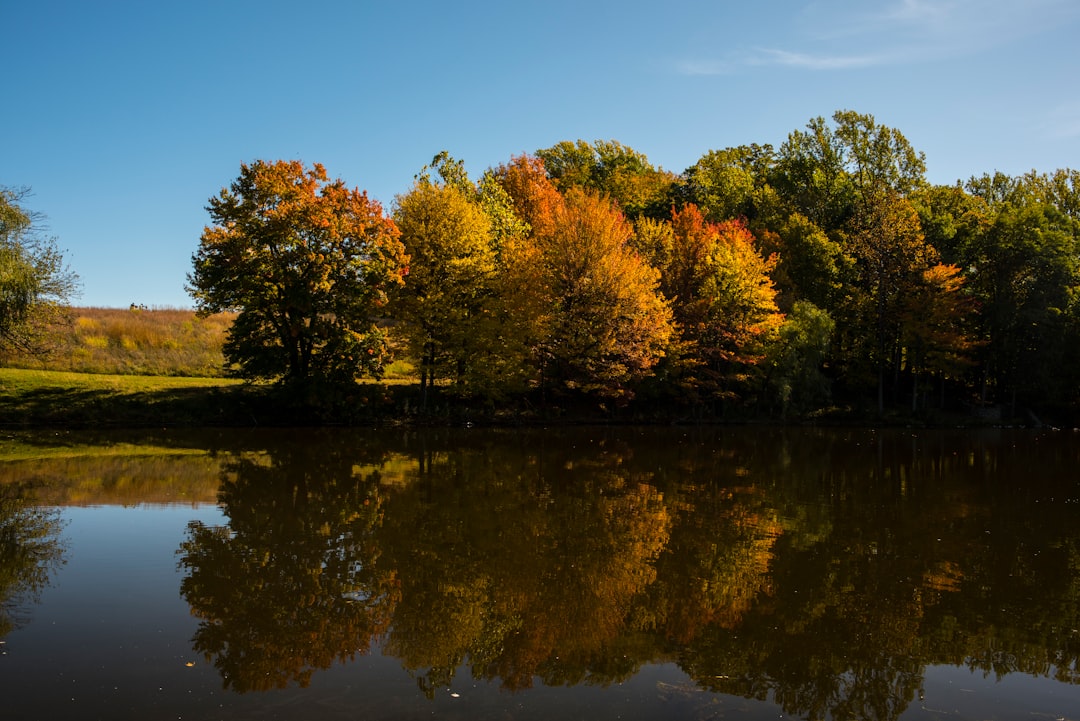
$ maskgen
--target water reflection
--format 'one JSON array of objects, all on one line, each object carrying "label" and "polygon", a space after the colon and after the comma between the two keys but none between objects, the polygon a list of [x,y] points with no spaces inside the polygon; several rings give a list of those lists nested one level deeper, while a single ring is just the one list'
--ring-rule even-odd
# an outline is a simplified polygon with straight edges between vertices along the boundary
[{"label": "water reflection", "polygon": [[24,484],[0,484],[0,640],[30,620],[30,609],[64,560],[65,548],[61,537],[62,527],[57,510],[41,507],[34,503],[34,489]]},{"label": "water reflection", "polygon": [[675,662],[704,689],[758,699],[771,698],[790,714],[811,718],[895,719],[918,698],[927,666],[947,663],[993,674],[1021,672],[1077,684],[1080,647],[1080,490],[1076,476],[1080,444],[1063,434],[1038,435],[792,430],[576,429],[558,432],[471,431],[295,434],[260,447],[224,450],[219,501],[230,524],[220,529],[193,522],[179,554],[186,573],[181,592],[201,622],[193,645],[217,665],[226,686],[240,692],[309,682],[313,673],[376,647],[396,657],[428,695],[464,671],[516,691],[533,685],[610,684],[629,678],[645,663]]},{"label": "water reflection", "polygon": [[399,592],[396,576],[375,563],[380,553],[374,535],[382,515],[377,473],[354,471],[353,465],[362,459],[346,447],[283,442],[272,453],[242,452],[224,461],[219,499],[230,520],[230,527],[209,527],[199,521],[189,524],[188,539],[180,549],[182,567],[187,571],[180,590],[197,617],[204,619],[193,640],[195,650],[206,655],[221,672],[226,687],[241,692],[283,687],[294,681],[306,687],[313,671],[365,652],[373,638],[385,633]]}]

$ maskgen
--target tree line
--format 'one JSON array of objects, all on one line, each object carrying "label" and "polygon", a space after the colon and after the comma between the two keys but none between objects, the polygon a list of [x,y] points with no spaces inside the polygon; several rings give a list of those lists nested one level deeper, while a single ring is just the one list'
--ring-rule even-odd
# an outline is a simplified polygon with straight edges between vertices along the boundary
[{"label": "tree line", "polygon": [[614,141],[562,142],[468,177],[462,161],[440,152],[386,213],[365,194],[296,161],[243,165],[238,180],[209,202],[212,219],[194,259],[189,288],[202,312],[238,311],[225,354],[241,376],[303,383],[315,379],[350,380],[358,373],[378,374],[389,358],[391,338],[401,339],[418,366],[423,399],[433,392],[493,402],[530,398],[544,403],[582,397],[610,404],[645,398],[701,414],[805,414],[839,404],[878,412],[988,406],[1015,415],[1024,411],[1076,409],[1080,377],[1070,359],[1080,350],[1078,242],[1080,235],[1080,181],[1074,169],[1012,177],[996,172],[947,187],[926,181],[924,156],[898,131],[854,111],[840,111],[792,133],[780,147],[752,145],[709,151],[680,175],[653,166],[643,154]]},{"label": "tree line", "polygon": [[200,313],[237,312],[224,351],[232,373],[303,389],[331,389],[364,376],[379,377],[396,352],[417,364],[422,405],[432,397],[493,405],[654,404],[691,416],[804,415],[839,407],[874,413],[985,409],[988,414],[1072,416],[1080,406],[1080,372],[1071,360],[1080,350],[1080,170],[984,175],[951,185],[933,185],[925,178],[925,158],[902,134],[867,115],[844,110],[792,132],[778,148],[758,144],[709,151],[680,174],[653,166],[643,154],[615,141],[568,141],[513,158],[470,179],[462,162],[443,151],[386,210],[364,192],[329,177],[323,165],[288,161],[243,163],[238,179],[209,200],[209,215],[187,283]]}]

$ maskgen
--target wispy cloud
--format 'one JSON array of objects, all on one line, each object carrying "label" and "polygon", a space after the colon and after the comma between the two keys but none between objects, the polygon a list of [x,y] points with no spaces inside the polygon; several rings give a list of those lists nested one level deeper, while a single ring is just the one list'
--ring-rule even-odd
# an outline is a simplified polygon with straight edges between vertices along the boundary
[{"label": "wispy cloud", "polygon": [[748,68],[765,66],[795,68],[810,71],[840,71],[878,66],[914,64],[968,56],[1013,42],[1080,19],[1080,3],[1072,0],[895,0],[882,9],[868,10],[863,2],[854,3],[843,0],[829,0],[810,5],[789,23],[790,39],[780,44],[737,49],[717,60],[698,59],[681,63],[678,71],[685,74],[731,74]]},{"label": "wispy cloud", "polygon": [[766,48],[756,48],[738,55],[732,54],[721,60],[682,61],[677,67],[681,75],[729,75],[738,73],[748,67],[761,66],[783,66],[813,70],[838,70],[869,67],[882,64],[888,60],[883,56],[863,55],[817,55]]},{"label": "wispy cloud", "polygon": [[678,64],[678,71],[685,75],[732,75],[751,67],[788,67],[815,71],[846,70],[879,66],[893,62],[893,58],[883,54],[849,55],[838,54],[834,55],[795,52],[771,48],[755,48],[739,54],[732,54],[721,60],[712,60],[684,61]]},{"label": "wispy cloud", "polygon": [[774,49],[761,49],[756,51],[756,55],[747,59],[747,64],[762,65],[778,65],[816,70],[837,70],[867,67],[882,64],[887,59],[883,56],[867,55],[818,55]]}]

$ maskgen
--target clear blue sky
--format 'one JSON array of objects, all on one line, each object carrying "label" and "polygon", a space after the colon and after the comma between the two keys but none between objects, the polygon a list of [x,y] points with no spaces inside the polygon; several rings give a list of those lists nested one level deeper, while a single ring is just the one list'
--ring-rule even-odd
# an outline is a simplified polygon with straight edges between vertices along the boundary
[{"label": "clear blue sky", "polygon": [[769,0],[472,2],[218,1],[0,0],[4,108],[0,114],[0,185],[33,187],[28,206],[43,213],[84,287],[79,305],[126,307],[130,303],[191,307],[183,285],[207,217],[206,200],[237,177],[241,161],[289,159],[323,163],[331,175],[366,190],[388,209],[420,168],[442,149],[461,159],[473,176],[516,155],[567,140],[616,140],[648,156],[653,164],[679,173],[708,151],[746,143],[779,144],[813,118],[846,108],[873,115],[926,153],[929,180],[943,184],[997,170],[1011,174],[1080,167],[1080,3],[1076,0]]}]

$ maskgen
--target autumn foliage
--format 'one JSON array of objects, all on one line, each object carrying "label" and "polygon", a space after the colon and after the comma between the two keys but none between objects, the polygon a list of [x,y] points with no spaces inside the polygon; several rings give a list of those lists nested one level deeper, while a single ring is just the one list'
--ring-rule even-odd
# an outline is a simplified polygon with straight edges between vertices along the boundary
[{"label": "autumn foliage", "polygon": [[899,132],[866,115],[843,111],[792,133],[779,149],[762,144],[710,151],[680,175],[655,167],[640,153],[614,141],[568,142],[514,157],[472,181],[461,162],[442,151],[395,202],[389,216],[364,194],[294,161],[243,165],[238,180],[209,203],[213,224],[204,232],[190,284],[201,312],[236,311],[224,354],[242,376],[289,380],[314,377],[342,382],[383,372],[394,341],[419,371],[424,409],[432,397],[548,409],[583,402],[606,408],[644,398],[679,415],[814,414],[833,407],[873,414],[990,407],[1017,414],[1024,404],[1080,407],[1080,372],[1065,367],[1080,348],[1080,176],[1075,172],[972,178],[966,186],[933,187],[924,180],[925,160]]},{"label": "autumn foliage", "polygon": [[316,163],[310,170],[297,161],[269,163],[242,164],[239,179],[211,200],[208,209],[214,224],[205,228],[190,277],[190,289],[201,314],[231,311],[238,313],[224,348],[227,360],[246,378],[283,378],[298,385],[313,380],[351,379],[358,374],[380,374],[389,357],[385,334],[374,321],[376,312],[386,305],[389,287],[400,283],[405,271],[405,257],[396,226],[365,193],[346,187],[342,180],[329,181],[324,167]]}]

